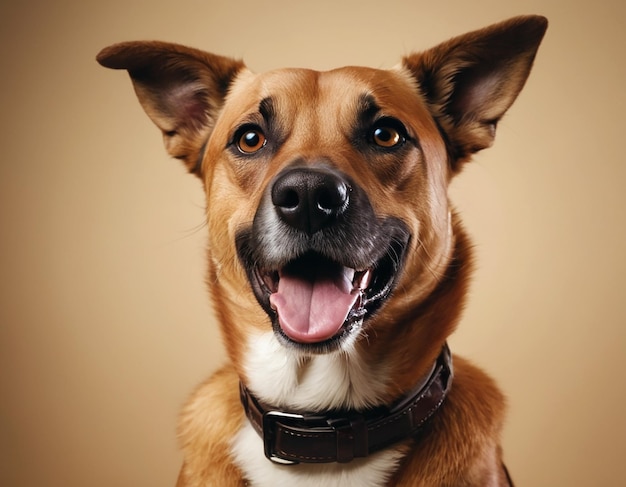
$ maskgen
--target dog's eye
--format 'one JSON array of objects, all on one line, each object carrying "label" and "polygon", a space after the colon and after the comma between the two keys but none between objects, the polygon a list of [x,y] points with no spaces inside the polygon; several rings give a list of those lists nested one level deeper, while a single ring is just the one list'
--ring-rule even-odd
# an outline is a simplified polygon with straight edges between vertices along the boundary
[{"label": "dog's eye", "polygon": [[245,154],[252,154],[258,151],[266,145],[266,138],[262,130],[257,127],[245,127],[239,131],[235,139],[238,150]]},{"label": "dog's eye", "polygon": [[371,133],[371,138],[374,144],[382,148],[387,149],[393,148],[398,146],[405,142],[406,138],[406,131],[400,122],[394,119],[388,118],[379,121],[374,127]]}]

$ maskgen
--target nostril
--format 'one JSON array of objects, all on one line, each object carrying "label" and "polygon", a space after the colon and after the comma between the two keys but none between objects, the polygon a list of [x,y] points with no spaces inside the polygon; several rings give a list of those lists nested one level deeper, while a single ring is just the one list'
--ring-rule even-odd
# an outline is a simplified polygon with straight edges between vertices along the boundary
[{"label": "nostril", "polygon": [[348,200],[348,189],[345,183],[338,181],[332,181],[330,185],[320,187],[317,192],[317,205],[320,210],[331,212],[343,209]]},{"label": "nostril", "polygon": [[297,207],[300,202],[300,198],[297,191],[292,189],[285,189],[278,194],[274,201],[274,204],[283,208],[289,209],[293,209]]}]

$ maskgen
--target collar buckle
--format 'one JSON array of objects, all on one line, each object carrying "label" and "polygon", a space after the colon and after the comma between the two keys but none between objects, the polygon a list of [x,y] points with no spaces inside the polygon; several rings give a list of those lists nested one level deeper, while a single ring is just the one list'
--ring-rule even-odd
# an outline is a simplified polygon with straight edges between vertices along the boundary
[{"label": "collar buckle", "polygon": [[282,465],[297,465],[299,461],[288,459],[279,455],[275,450],[275,445],[277,426],[278,422],[287,424],[292,423],[297,424],[301,424],[305,419],[303,415],[272,410],[263,413],[262,420],[264,451],[266,457],[273,462]]}]

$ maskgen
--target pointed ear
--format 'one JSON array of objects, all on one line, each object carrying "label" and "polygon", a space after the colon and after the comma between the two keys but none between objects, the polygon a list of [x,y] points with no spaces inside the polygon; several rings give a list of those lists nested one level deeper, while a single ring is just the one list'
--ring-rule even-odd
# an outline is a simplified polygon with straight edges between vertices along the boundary
[{"label": "pointed ear", "polygon": [[146,113],[162,132],[166,149],[170,155],[183,161],[191,173],[199,175],[203,148],[208,139],[232,81],[245,66],[239,61],[174,44],[159,42],[126,42],[107,47],[98,54],[97,61],[107,68],[128,70],[139,100]]},{"label": "pointed ear", "polygon": [[408,56],[403,59],[403,65],[416,79],[433,115],[448,139],[454,171],[474,153],[489,146],[493,143],[497,123],[514,101],[524,85],[528,76],[538,48],[547,27],[547,19],[539,16],[521,16],[454,38],[427,51]]}]

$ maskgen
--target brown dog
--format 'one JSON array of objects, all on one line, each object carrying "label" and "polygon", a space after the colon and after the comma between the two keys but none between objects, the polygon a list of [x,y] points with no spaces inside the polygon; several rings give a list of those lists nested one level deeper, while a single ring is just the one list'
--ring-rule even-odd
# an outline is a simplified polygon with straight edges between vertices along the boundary
[{"label": "brown dog", "polygon": [[107,47],[97,58],[106,67],[128,70],[143,109],[163,132],[167,151],[201,179],[206,190],[209,237],[209,282],[230,362],[196,390],[182,413],[179,432],[185,459],[177,485],[192,486],[505,486],[511,482],[502,463],[499,442],[504,410],[503,396],[490,378],[458,356],[453,362],[445,343],[458,321],[465,298],[471,263],[468,241],[447,197],[447,185],[473,153],[493,144],[496,125],[524,85],[548,22],[540,16],[519,17],[451,40],[427,51],[405,57],[400,65],[390,70],[349,67],[326,72],[287,68],[256,76],[238,61],[173,44],[157,42],[130,42]]}]

